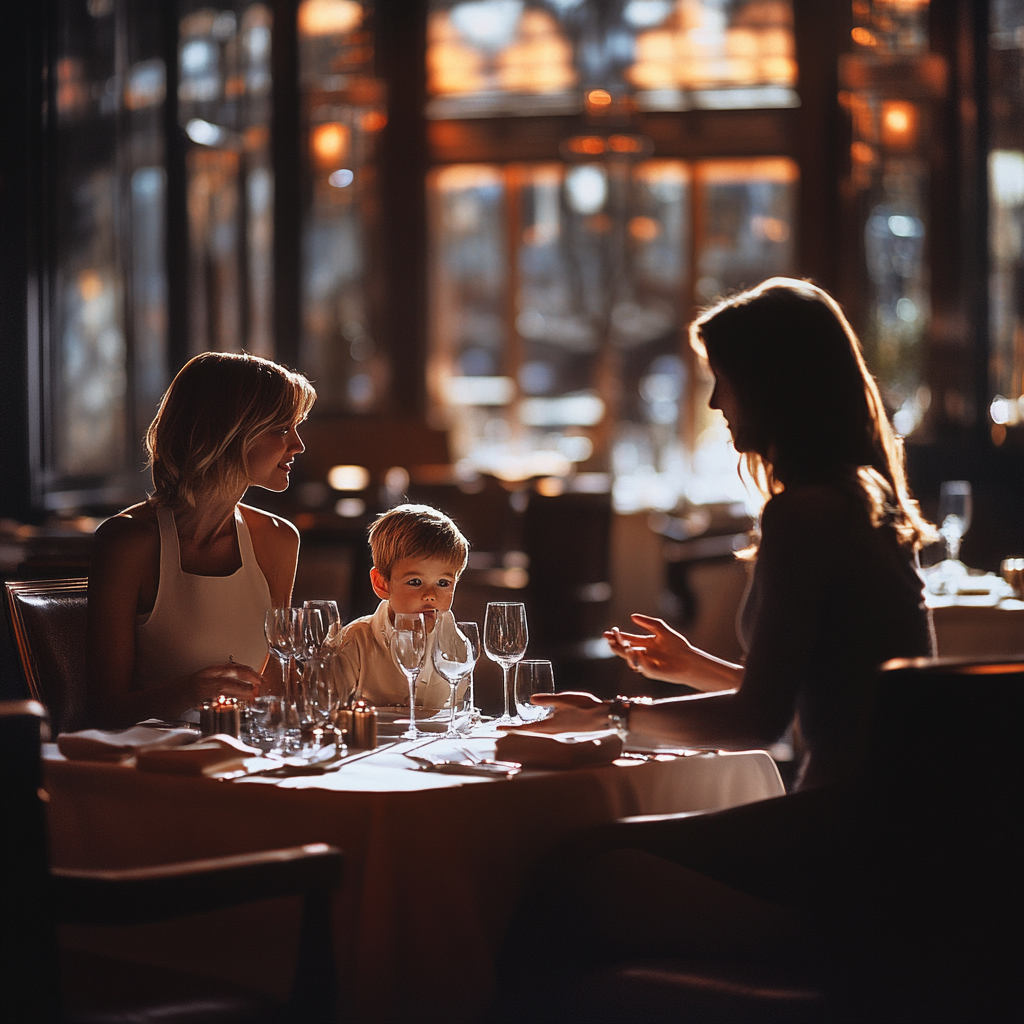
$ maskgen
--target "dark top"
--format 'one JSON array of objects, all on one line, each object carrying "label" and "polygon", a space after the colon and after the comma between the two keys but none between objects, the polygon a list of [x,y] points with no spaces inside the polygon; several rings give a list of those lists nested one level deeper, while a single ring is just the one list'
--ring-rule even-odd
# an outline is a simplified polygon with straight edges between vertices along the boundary
[{"label": "dark top", "polygon": [[751,584],[740,617],[740,635],[747,652],[742,690],[755,689],[779,709],[779,734],[795,714],[805,752],[798,783],[802,789],[848,776],[861,758],[873,701],[874,670],[889,658],[933,655],[933,634],[912,552],[899,545],[892,527],[872,527],[866,506],[858,495],[827,485],[792,487],[771,499],[763,509],[760,544]]}]

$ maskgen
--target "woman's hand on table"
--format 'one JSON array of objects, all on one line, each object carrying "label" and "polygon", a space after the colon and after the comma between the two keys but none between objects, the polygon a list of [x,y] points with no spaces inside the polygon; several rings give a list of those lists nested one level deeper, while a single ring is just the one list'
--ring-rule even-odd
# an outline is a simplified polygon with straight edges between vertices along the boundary
[{"label": "woman's hand on table", "polygon": [[193,674],[190,678],[194,706],[206,701],[216,700],[221,695],[247,701],[251,700],[258,696],[264,680],[261,674],[247,665],[232,662],[225,664],[208,666]]},{"label": "woman's hand on table", "polygon": [[544,720],[499,728],[512,730],[521,729],[531,732],[564,733],[593,731],[610,728],[611,724],[608,716],[610,703],[599,699],[588,693],[570,691],[561,693],[537,695],[532,696],[532,704],[553,708],[554,713]]},{"label": "woman's hand on table", "polygon": [[688,685],[704,691],[736,688],[739,684],[743,667],[719,659],[696,648],[680,633],[673,629],[662,619],[635,613],[631,618],[636,625],[649,629],[650,633],[632,634],[621,632],[617,627],[605,632],[604,636],[613,652],[624,659],[634,671],[648,678]]}]

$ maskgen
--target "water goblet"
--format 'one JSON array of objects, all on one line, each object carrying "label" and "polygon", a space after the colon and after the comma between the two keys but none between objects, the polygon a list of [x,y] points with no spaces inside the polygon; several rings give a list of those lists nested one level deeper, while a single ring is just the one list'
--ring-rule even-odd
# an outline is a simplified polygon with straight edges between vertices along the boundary
[{"label": "water goblet", "polygon": [[305,653],[304,616],[303,610],[289,607],[275,607],[268,609],[265,618],[265,634],[270,650],[280,665],[282,681],[282,725],[280,731],[280,748],[285,751],[297,748],[301,743],[298,703],[292,668]]},{"label": "water goblet", "polygon": [[523,658],[528,644],[528,634],[525,605],[520,602],[488,602],[486,609],[484,627],[484,649],[487,657],[501,665],[503,674],[504,711],[497,724],[517,723],[522,720],[510,713],[515,699],[511,693],[509,675],[511,666]]},{"label": "water goblet", "polygon": [[479,634],[475,623],[457,623],[441,618],[436,626],[432,654],[434,668],[449,682],[451,710],[445,738],[457,738],[460,734],[455,725],[457,688],[460,682],[472,673],[479,654]]},{"label": "water goblet", "polygon": [[406,677],[409,685],[410,705],[409,727],[402,735],[402,739],[416,739],[424,735],[417,728],[415,722],[415,684],[422,670],[425,657],[427,632],[423,613],[396,613],[391,641],[391,651],[394,661]]},{"label": "water goblet", "polygon": [[943,481],[940,488],[939,514],[940,532],[945,542],[947,551],[947,562],[959,563],[960,544],[971,523],[972,509],[972,485],[966,480]]},{"label": "water goblet", "polygon": [[515,699],[518,715],[525,722],[539,721],[548,715],[550,709],[532,704],[531,697],[536,694],[550,694],[555,692],[553,669],[551,662],[547,660],[522,660],[515,666]]}]

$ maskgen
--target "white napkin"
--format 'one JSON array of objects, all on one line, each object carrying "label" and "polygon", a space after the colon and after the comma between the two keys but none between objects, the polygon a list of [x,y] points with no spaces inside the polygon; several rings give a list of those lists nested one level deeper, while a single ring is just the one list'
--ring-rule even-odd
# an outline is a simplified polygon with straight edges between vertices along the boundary
[{"label": "white napkin", "polygon": [[136,726],[130,729],[121,731],[87,730],[61,734],[57,737],[57,748],[67,759],[118,762],[134,756],[141,748],[150,746],[175,747],[193,742],[197,735],[194,731],[185,729],[170,730]]},{"label": "white napkin", "polygon": [[151,746],[138,751],[136,761],[138,770],[153,772],[189,775],[199,775],[240,769],[249,758],[262,756],[261,750],[248,745],[236,738],[223,734],[217,734],[203,739],[187,746],[170,747],[166,746]]},{"label": "white napkin", "polygon": [[623,740],[616,730],[607,730],[585,733],[571,733],[553,734],[528,731],[522,728],[507,731],[497,742],[495,760],[518,762],[527,768],[565,768],[588,767],[611,763],[622,754]]}]

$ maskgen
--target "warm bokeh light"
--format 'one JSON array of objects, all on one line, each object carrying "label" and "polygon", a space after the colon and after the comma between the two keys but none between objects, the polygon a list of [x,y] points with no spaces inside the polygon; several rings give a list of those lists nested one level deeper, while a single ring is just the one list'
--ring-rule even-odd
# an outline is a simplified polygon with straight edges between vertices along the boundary
[{"label": "warm bokeh light", "polygon": [[300,34],[306,36],[322,36],[348,33],[358,27],[363,19],[362,5],[354,0],[303,0],[298,9],[298,29]]},{"label": "warm bokeh light", "polygon": [[365,467],[357,465],[336,465],[331,468],[327,475],[327,482],[332,489],[340,491],[363,491],[369,484],[371,479],[369,470]]},{"label": "warm bokeh light", "polygon": [[611,104],[612,98],[610,94],[604,89],[593,89],[587,95],[587,103],[595,107],[605,107]]},{"label": "warm bokeh light", "polygon": [[877,45],[876,39],[868,29],[859,26],[852,29],[851,36],[853,42],[860,46],[869,47],[873,47]]},{"label": "warm bokeh light", "polygon": [[98,298],[103,289],[103,283],[99,274],[95,270],[89,269],[80,273],[78,280],[79,291],[84,301],[88,303]]},{"label": "warm bokeh light", "polygon": [[629,233],[635,240],[643,242],[649,242],[654,240],[660,233],[660,226],[656,220],[650,217],[644,216],[635,216],[629,222]]},{"label": "warm bokeh light", "polygon": [[882,103],[881,124],[881,135],[884,145],[894,148],[909,148],[917,142],[919,114],[917,107],[912,103],[904,101],[887,101]]},{"label": "warm bokeh light", "polygon": [[641,153],[644,148],[644,144],[643,140],[634,136],[622,135],[617,134],[610,137],[608,141],[608,148],[612,151],[618,153]]},{"label": "warm bokeh light", "polygon": [[314,157],[317,163],[323,166],[336,166],[344,160],[349,151],[350,131],[348,127],[336,122],[329,122],[315,126],[311,133],[311,146]]},{"label": "warm bokeh light", "polygon": [[360,125],[364,131],[371,132],[375,132],[383,129],[387,123],[387,117],[383,112],[377,111],[371,111],[364,114],[360,121]]},{"label": "warm bokeh light", "polygon": [[599,136],[578,136],[570,139],[566,145],[569,150],[574,153],[590,155],[599,155],[605,151],[605,140]]}]

